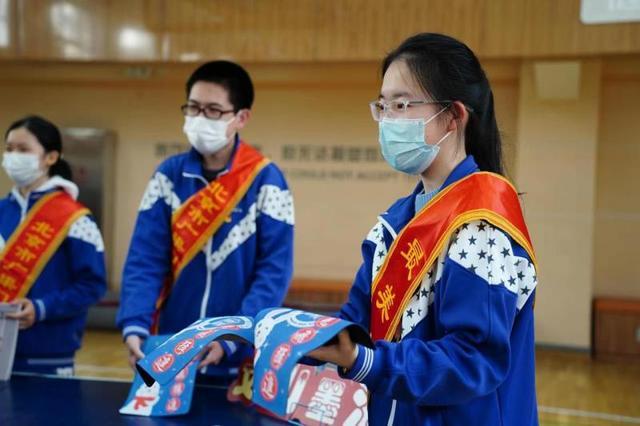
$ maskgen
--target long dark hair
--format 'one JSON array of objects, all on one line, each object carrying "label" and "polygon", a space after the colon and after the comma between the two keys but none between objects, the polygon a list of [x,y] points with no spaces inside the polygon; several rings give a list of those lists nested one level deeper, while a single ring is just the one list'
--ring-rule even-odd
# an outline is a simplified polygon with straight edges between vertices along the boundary
[{"label": "long dark hair", "polygon": [[49,176],[53,176],[57,175],[68,180],[72,180],[72,171],[70,165],[62,157],[63,152],[61,135],[59,129],[51,122],[39,116],[31,115],[18,120],[11,124],[5,134],[5,140],[10,132],[15,129],[24,128],[34,135],[38,141],[43,147],[46,153],[54,151],[58,151],[59,155],[57,162],[52,165],[49,170]]},{"label": "long dark hair", "polygon": [[475,54],[463,43],[451,37],[435,33],[421,33],[407,39],[384,59],[382,66],[382,77],[394,61],[403,60],[414,77],[424,91],[435,100],[449,100],[462,102],[469,111],[469,117],[465,132],[465,147],[467,154],[473,155],[480,169],[503,175],[502,148],[495,115],[493,96],[488,80]]}]

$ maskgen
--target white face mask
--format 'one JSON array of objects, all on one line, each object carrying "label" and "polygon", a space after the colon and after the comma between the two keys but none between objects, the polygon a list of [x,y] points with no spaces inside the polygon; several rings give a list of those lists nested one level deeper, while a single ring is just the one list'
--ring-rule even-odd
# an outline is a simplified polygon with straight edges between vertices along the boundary
[{"label": "white face mask", "polygon": [[4,153],[2,161],[2,166],[11,180],[15,183],[18,188],[23,188],[30,185],[43,175],[45,171],[40,168],[40,161],[37,154],[25,153]]},{"label": "white face mask", "polygon": [[236,117],[228,121],[218,120],[212,120],[200,115],[193,117],[186,116],[183,131],[186,135],[191,145],[202,155],[210,155],[219,151],[227,145],[230,141],[226,134],[229,125]]}]

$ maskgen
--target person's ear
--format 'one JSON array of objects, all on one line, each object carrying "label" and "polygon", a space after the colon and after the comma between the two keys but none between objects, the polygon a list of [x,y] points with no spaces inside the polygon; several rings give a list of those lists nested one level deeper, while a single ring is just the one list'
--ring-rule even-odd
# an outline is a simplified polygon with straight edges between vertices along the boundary
[{"label": "person's ear", "polygon": [[57,151],[49,151],[51,152],[46,152],[44,156],[44,164],[46,167],[50,167],[57,163],[57,162],[60,157],[60,153]]},{"label": "person's ear", "polygon": [[249,121],[251,117],[251,110],[249,109],[240,109],[236,114],[236,118],[234,122],[236,129],[239,130],[245,127]]},{"label": "person's ear", "polygon": [[455,101],[450,104],[451,114],[451,119],[448,125],[447,130],[452,132],[456,132],[460,129],[465,129],[469,118],[469,113],[467,109],[463,103],[459,101]]}]

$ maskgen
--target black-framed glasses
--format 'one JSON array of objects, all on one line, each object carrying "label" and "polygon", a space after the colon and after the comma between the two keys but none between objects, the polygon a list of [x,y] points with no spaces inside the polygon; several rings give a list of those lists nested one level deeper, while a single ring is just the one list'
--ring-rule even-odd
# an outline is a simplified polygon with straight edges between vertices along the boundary
[{"label": "black-framed glasses", "polygon": [[410,101],[406,100],[384,101],[380,99],[369,103],[370,109],[374,120],[379,121],[386,115],[390,113],[397,116],[401,116],[405,113],[412,107],[420,105],[436,104],[449,105],[454,101],[447,100],[441,101]]},{"label": "black-framed glasses", "polygon": [[236,112],[232,109],[228,110],[222,110],[216,107],[209,105],[202,106],[195,104],[185,104],[180,107],[182,113],[186,116],[193,117],[197,116],[202,112],[206,118],[214,120],[220,119],[224,114],[229,113]]}]

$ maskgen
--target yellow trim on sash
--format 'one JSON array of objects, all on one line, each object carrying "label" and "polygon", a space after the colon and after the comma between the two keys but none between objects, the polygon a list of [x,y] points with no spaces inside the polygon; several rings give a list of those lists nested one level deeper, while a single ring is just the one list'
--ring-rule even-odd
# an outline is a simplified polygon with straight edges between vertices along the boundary
[{"label": "yellow trim on sash", "polygon": [[[36,262],[23,283],[18,285],[22,286],[15,297],[21,298],[25,297],[33,285],[48,262],[67,236],[69,227],[80,217],[91,213],[87,208],[82,207],[69,216],[65,221],[64,225],[57,230],[56,234],[51,241],[49,241],[47,249],[40,253]],[[30,227],[35,216],[39,214],[41,211],[52,198],[60,196],[60,192],[52,192],[41,197],[33,206],[25,218],[11,235],[0,255],[0,265],[5,257],[15,245],[17,240],[22,237],[22,233],[29,227]]]},{"label": "yellow trim on sash", "polygon": [[[395,332],[404,312],[406,306],[423,280],[425,275],[433,265],[440,255],[445,245],[449,240],[456,229],[469,222],[480,220],[484,220],[506,232],[520,245],[523,247],[532,260],[532,262],[537,270],[537,264],[534,253],[529,244],[520,231],[500,215],[485,209],[479,209],[470,211],[458,216],[450,225],[437,242],[431,255],[412,283],[402,300],[396,316],[393,318],[385,337],[386,340],[391,340],[394,336]],[[374,295],[375,287],[371,294]]]},{"label": "yellow trim on sash", "polygon": [[[218,213],[217,217],[213,220],[208,229],[199,236],[188,250],[184,254],[181,262],[173,273],[173,280],[175,281],[185,267],[189,264],[211,236],[215,234],[219,228],[244,196],[255,179],[257,175],[261,172],[264,167],[270,163],[269,158],[263,158],[254,168],[252,172],[233,195],[225,208]],[[189,198],[172,216],[172,227],[179,215],[190,205],[190,202],[198,196],[199,192]]]},{"label": "yellow trim on sash", "polygon": [[[478,212],[482,211],[487,212],[487,220],[489,220],[489,214],[495,218],[491,219],[496,221],[495,225],[511,235],[525,250],[531,258],[534,265],[538,265],[533,249],[527,240],[521,232],[507,220],[501,216],[491,211],[483,209],[467,212],[461,216],[469,215],[473,219],[466,219],[469,221],[483,219],[485,217],[471,214],[474,212]],[[401,231],[394,240],[388,252],[389,253],[394,251],[402,233],[415,221],[419,220],[419,217],[429,208],[452,190],[459,184],[475,175],[484,174],[496,177],[508,184],[516,193],[517,191],[514,186],[506,179],[502,176],[491,172],[478,172],[469,175],[447,187],[435,196],[424,206],[420,210]],[[387,267],[389,255],[387,257],[381,269],[375,277],[381,276]],[[378,282],[374,281],[372,289],[372,294],[377,288]],[[458,223],[461,215],[452,222],[452,224]],[[456,226],[453,230],[465,223],[464,221]],[[445,232],[445,234],[449,233],[451,226]]]},{"label": "yellow trim on sash", "polygon": [[21,290],[18,294],[19,297],[25,297],[28,292],[48,262],[58,249],[68,234],[68,230],[76,220],[85,215],[90,215],[90,210],[86,208],[83,208],[73,213],[54,238],[48,249],[44,251],[35,267],[29,276],[31,283],[29,283],[29,288],[23,287],[24,292]]},{"label": "yellow trim on sash", "polygon": [[[429,270],[440,255],[445,245],[455,230],[466,223],[478,220],[485,220],[510,235],[527,253],[537,270],[537,260],[533,248],[524,234],[506,218],[488,209],[475,209],[464,212],[453,219],[437,241],[430,256],[416,276],[412,281],[401,302],[395,316],[393,317],[385,335],[385,340],[392,340],[405,309],[409,301]],[[405,231],[415,222],[432,206],[463,182],[475,176],[484,174],[497,178],[505,183],[517,194],[515,187],[506,179],[502,176],[491,172],[476,172],[465,177],[444,189],[428,202],[401,231],[394,240],[380,270],[373,279],[371,290],[371,300],[377,295],[378,286],[388,266],[392,253],[396,250],[397,245]]]}]

